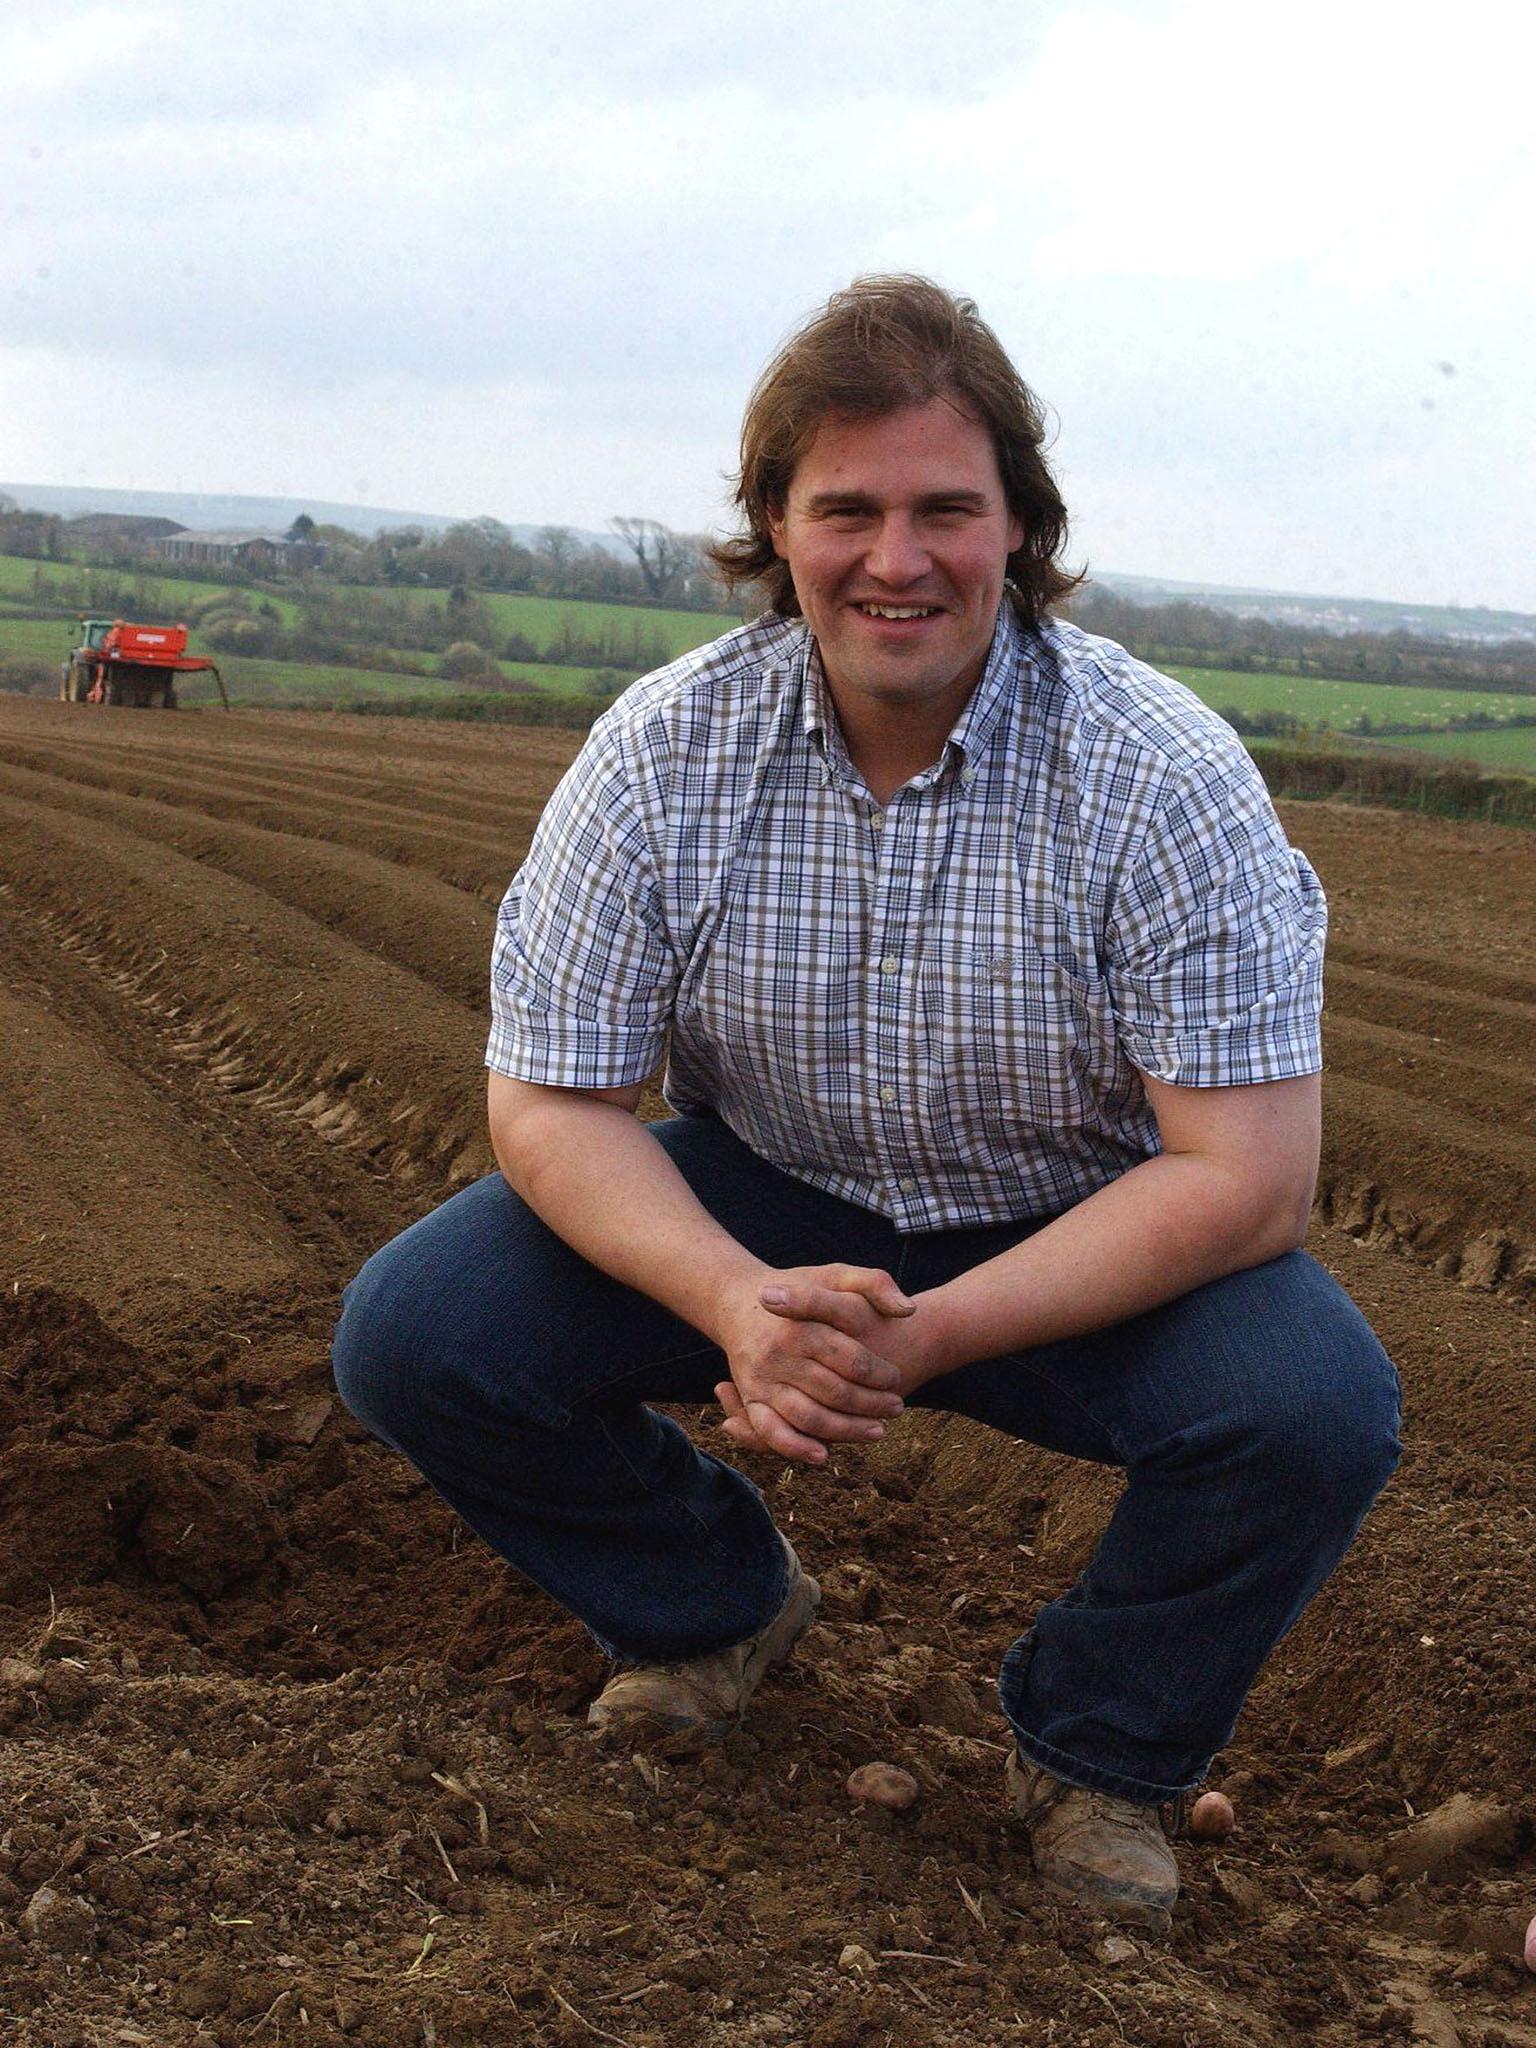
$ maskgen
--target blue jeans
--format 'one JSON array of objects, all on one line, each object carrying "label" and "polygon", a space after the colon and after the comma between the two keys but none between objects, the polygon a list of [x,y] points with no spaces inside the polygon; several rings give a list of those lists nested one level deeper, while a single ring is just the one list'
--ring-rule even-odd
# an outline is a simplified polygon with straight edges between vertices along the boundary
[{"label": "blue jeans", "polygon": [[[1074,1588],[1039,1612],[1004,1661],[999,1695],[1024,1755],[1067,1780],[1145,1802],[1168,1799],[1197,1783],[1225,1741],[1261,1664],[1344,1553],[1399,1455],[1397,1374],[1356,1307],[1315,1261],[1297,1251],[1103,1331],[967,1366],[927,1384],[913,1399],[1049,1448],[1124,1469],[1129,1481],[1092,1561]],[[493,1175],[464,1190],[373,1256],[348,1291],[334,1349],[337,1383],[348,1406],[373,1433],[403,1453],[489,1544],[581,1620],[610,1654],[649,1663],[701,1655],[757,1633],[786,1594],[786,1559],[759,1490],[646,1403],[711,1401],[723,1355],[689,1324],[588,1265]],[[761,1160],[716,1119],[686,1116],[653,1129],[706,1208],[742,1243],[775,1267],[839,1260],[887,1268],[909,1292],[940,1285],[1030,1233],[1027,1223],[902,1236],[884,1218],[808,1187]]]}]

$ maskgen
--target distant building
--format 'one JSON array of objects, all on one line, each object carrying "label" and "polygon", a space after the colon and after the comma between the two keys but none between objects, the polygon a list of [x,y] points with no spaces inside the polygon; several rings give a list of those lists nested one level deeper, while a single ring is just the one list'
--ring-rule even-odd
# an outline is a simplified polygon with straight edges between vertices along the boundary
[{"label": "distant building", "polygon": [[324,549],[312,542],[292,542],[281,534],[244,530],[206,531],[191,530],[168,536],[158,544],[158,553],[168,561],[261,568],[310,566],[323,556]]}]

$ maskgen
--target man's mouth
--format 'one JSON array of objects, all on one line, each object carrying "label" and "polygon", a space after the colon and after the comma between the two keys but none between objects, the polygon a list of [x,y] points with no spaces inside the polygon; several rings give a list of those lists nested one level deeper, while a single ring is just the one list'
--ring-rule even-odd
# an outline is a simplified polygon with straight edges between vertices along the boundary
[{"label": "man's mouth", "polygon": [[854,608],[866,616],[894,620],[913,620],[936,615],[942,608],[935,606],[885,604],[856,600]]}]

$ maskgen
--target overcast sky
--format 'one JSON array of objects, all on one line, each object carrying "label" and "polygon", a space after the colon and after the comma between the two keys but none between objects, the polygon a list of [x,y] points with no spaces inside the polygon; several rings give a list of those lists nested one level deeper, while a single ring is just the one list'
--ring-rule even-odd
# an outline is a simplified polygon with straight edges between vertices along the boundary
[{"label": "overcast sky", "polygon": [[625,511],[693,530],[720,524],[744,394],[783,332],[857,271],[915,268],[975,298],[1059,423],[1056,451],[1080,560],[1130,574],[1536,610],[1532,421],[1536,414],[1536,161],[1529,98],[1536,11],[1510,0],[1297,0],[1256,10],[1227,0],[864,0],[440,1],[12,0],[0,23],[0,476],[42,483],[274,494],[596,527]]}]

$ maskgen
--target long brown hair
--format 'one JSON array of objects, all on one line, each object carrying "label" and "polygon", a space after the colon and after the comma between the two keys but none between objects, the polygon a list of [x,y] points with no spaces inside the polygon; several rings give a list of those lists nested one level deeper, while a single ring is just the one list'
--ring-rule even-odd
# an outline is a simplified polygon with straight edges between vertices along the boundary
[{"label": "long brown hair", "polygon": [[792,335],[763,372],[749,399],[741,434],[741,464],[734,496],[747,530],[711,545],[709,556],[729,588],[760,584],[771,609],[792,617],[801,611],[787,564],[774,550],[768,514],[781,514],[793,473],[827,418],[872,418],[938,398],[952,399],[970,411],[991,435],[1008,508],[1023,523],[1024,543],[1008,557],[1007,571],[1014,600],[1030,625],[1083,580],[1060,565],[1067,538],[1067,512],[1044,455],[1044,411],[971,301],[918,276],[897,274],[860,276]]}]

